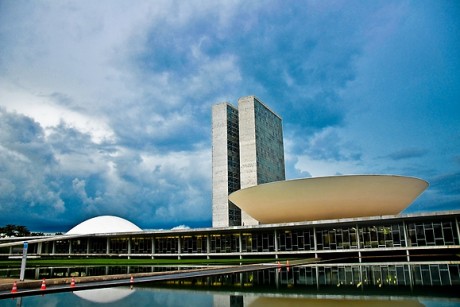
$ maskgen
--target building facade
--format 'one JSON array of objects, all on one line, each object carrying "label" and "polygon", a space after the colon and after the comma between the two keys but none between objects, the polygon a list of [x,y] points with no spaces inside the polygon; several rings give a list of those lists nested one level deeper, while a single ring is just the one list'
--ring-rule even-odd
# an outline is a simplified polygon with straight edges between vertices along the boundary
[{"label": "building facade", "polygon": [[[256,272],[262,280],[270,279],[274,281],[280,278],[286,282],[290,280],[297,284],[316,287],[335,285],[349,286],[355,289],[361,286],[374,286],[379,288],[383,286],[439,286],[460,287],[460,211],[387,216],[380,216],[290,223],[241,226],[222,228],[187,229],[163,231],[148,231],[51,236],[23,238],[0,238],[0,258],[20,259],[23,251],[23,240],[28,241],[28,257],[43,258],[110,258],[200,259],[244,259],[266,259],[271,262],[277,258],[284,263],[285,259],[311,259],[308,264],[303,264],[292,268],[292,275],[288,278],[276,275],[276,270]],[[40,275],[36,270],[36,279],[55,276],[45,270],[47,275]],[[108,274],[105,270],[98,275]]]},{"label": "building facade", "polygon": [[[283,138],[282,125],[282,119],[254,96],[239,98],[238,104],[239,116],[240,165],[241,189],[265,183],[277,181],[285,180],[285,171]],[[242,225],[257,225],[259,222],[242,210]]]},{"label": "building facade", "polygon": [[241,225],[241,210],[236,206],[227,200],[229,194],[240,189],[240,170],[239,139],[238,110],[234,107],[227,103],[221,103],[213,106],[212,111],[212,219],[213,227],[219,227],[236,226]]},{"label": "building facade", "polygon": [[460,264],[460,211],[453,211],[387,216],[381,216],[318,221],[219,228],[190,229],[162,231],[147,231],[54,236],[50,237],[10,238],[0,239],[0,256],[22,255],[22,242],[26,239],[29,243],[28,255],[43,257],[99,257],[103,256],[118,257],[167,258],[250,258],[254,257],[270,259],[279,258],[317,258],[326,263],[439,263],[451,263]]},{"label": "building facade", "polygon": [[228,201],[229,194],[240,189],[266,183],[285,179],[283,136],[281,118],[254,96],[248,96],[238,99],[238,109],[227,103],[215,104],[212,109],[212,161],[213,177],[212,181],[213,227],[223,227],[245,225],[255,225],[259,222]]}]

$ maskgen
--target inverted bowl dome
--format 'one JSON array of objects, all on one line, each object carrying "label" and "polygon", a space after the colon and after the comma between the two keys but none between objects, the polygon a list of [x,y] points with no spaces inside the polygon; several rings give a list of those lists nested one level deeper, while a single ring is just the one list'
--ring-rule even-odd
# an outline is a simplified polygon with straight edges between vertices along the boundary
[{"label": "inverted bowl dome", "polygon": [[427,182],[418,178],[389,175],[348,175],[346,176],[339,176],[308,178],[268,183],[236,191],[229,195],[229,200],[261,223],[266,224],[331,219],[386,215],[396,215],[410,205],[428,186]]}]

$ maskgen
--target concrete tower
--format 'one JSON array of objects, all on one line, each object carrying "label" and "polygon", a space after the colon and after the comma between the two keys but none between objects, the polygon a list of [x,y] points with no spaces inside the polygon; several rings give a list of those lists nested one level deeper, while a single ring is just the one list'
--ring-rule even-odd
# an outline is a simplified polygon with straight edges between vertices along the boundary
[{"label": "concrete tower", "polygon": [[[241,189],[246,188],[260,184],[276,181],[285,180],[285,173],[284,154],[282,124],[282,119],[254,96],[239,98],[238,104],[239,116],[239,134],[240,156],[240,182]],[[243,210],[242,215],[242,225],[254,225],[259,222],[247,214]]]},{"label": "concrete tower", "polygon": [[239,141],[238,110],[227,103],[221,103],[213,106],[212,111],[212,212],[213,214],[212,219],[213,227],[224,227],[241,225],[241,210],[236,206],[228,201],[228,195],[233,192],[240,189]]},{"label": "concrete tower", "polygon": [[282,119],[272,111],[254,96],[239,98],[237,109],[228,103],[215,104],[212,109],[212,133],[213,147],[212,151],[213,185],[212,199],[213,203],[213,227],[224,227],[240,225],[255,225],[259,222],[228,201],[228,195],[234,191],[256,185],[285,179],[284,156],[282,125]]}]

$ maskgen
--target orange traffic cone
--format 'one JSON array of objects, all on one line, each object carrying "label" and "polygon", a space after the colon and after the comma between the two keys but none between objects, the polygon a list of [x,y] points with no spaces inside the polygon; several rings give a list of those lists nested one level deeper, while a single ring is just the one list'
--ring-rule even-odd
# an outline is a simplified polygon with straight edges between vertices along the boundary
[{"label": "orange traffic cone", "polygon": [[14,281],[11,291],[11,293],[16,293],[17,291],[17,283],[18,282]]},{"label": "orange traffic cone", "polygon": [[131,275],[130,280],[131,284],[132,283],[134,282],[134,278],[133,275]]},{"label": "orange traffic cone", "polygon": [[73,287],[71,288],[75,287],[75,279],[76,278],[72,277],[70,285],[70,287]]},{"label": "orange traffic cone", "polygon": [[42,281],[41,288],[41,290],[46,290],[46,282],[44,278]]}]

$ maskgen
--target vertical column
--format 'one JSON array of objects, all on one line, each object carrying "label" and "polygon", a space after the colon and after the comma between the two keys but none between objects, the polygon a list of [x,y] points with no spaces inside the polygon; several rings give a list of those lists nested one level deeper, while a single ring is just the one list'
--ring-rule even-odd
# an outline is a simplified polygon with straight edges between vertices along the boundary
[{"label": "vertical column", "polygon": [[53,256],[55,253],[56,245],[56,241],[52,241],[52,252]]},{"label": "vertical column", "polygon": [[90,253],[90,239],[92,238],[88,237],[87,240],[87,251],[86,249],[87,257],[88,257]]},{"label": "vertical column", "polygon": [[319,266],[317,265],[313,266],[315,267],[316,281],[317,286],[317,290],[319,290]]},{"label": "vertical column", "polygon": [[210,248],[211,250],[210,241],[210,236],[208,233],[207,238],[207,259],[210,259],[210,251],[211,253]]},{"label": "vertical column", "polygon": [[410,262],[410,256],[409,249],[408,249],[411,245],[410,238],[408,236],[407,231],[407,227],[404,221],[403,222],[403,231],[405,242],[406,252],[406,256],[407,262]]},{"label": "vertical column", "polygon": [[178,258],[180,261],[181,257],[181,237],[179,234],[178,239],[178,248],[177,246],[178,252]]},{"label": "vertical column", "polygon": [[40,241],[37,245],[37,255],[41,255],[42,253],[42,247],[43,243],[41,242]]},{"label": "vertical column", "polygon": [[318,258],[317,247],[317,240],[316,227],[313,227],[313,234],[314,244],[315,258]]},{"label": "vertical column", "polygon": [[412,245],[409,243],[411,243],[409,238],[407,234],[407,227],[404,221],[403,222],[403,232],[405,244],[405,247],[408,247]]},{"label": "vertical column", "polygon": [[[356,235],[357,245],[358,251],[359,263],[363,262],[362,261],[361,245],[360,240],[358,224],[357,223],[355,227]],[[360,276],[362,276],[361,267],[360,265],[360,272],[361,272]]]},{"label": "vertical column", "polygon": [[127,244],[128,243],[127,249],[128,257],[126,258],[131,259],[131,237],[128,237],[127,241],[128,240]]},{"label": "vertical column", "polygon": [[276,269],[275,280],[276,289],[278,290],[279,288],[280,282],[280,278],[281,272],[280,268],[278,269]]},{"label": "vertical column", "polygon": [[242,253],[243,252],[242,249],[243,249],[242,246],[242,234],[240,231],[239,236],[239,249],[240,259],[242,259],[243,258]]},{"label": "vertical column", "polygon": [[156,251],[155,244],[155,238],[153,237],[151,238],[151,242],[152,250],[151,259],[154,259],[155,258],[154,255]]},{"label": "vertical column", "polygon": [[409,264],[407,264],[407,267],[409,274],[410,289],[412,290],[414,285],[413,276],[414,272],[413,271],[413,266]]},{"label": "vertical column", "polygon": [[70,240],[68,240],[68,244],[70,245],[68,247],[68,251],[69,257],[72,253],[72,241]]},{"label": "vertical column", "polygon": [[453,243],[460,244],[460,228],[459,224],[458,219],[459,218],[455,217],[455,222],[457,234],[457,238],[456,242]]},{"label": "vertical column", "polygon": [[106,254],[110,254],[110,237],[107,237],[106,248]]},{"label": "vertical column", "polygon": [[278,259],[278,236],[277,229],[274,229],[274,237],[275,253],[275,259]]},{"label": "vertical column", "polygon": [[359,233],[359,229],[357,223],[355,227],[356,232],[356,236],[357,244],[358,249],[361,249],[361,245]]}]

